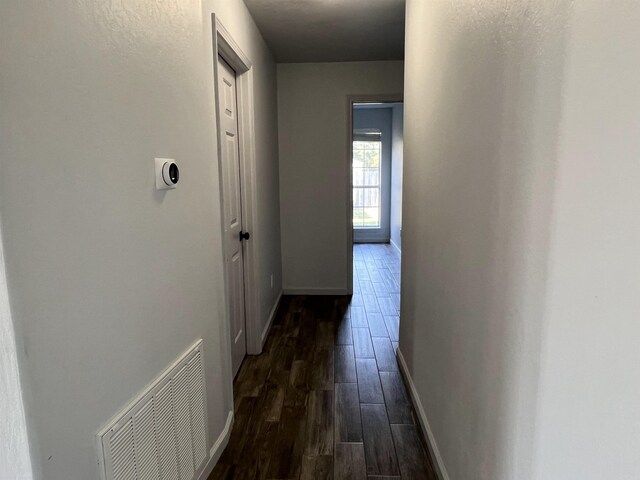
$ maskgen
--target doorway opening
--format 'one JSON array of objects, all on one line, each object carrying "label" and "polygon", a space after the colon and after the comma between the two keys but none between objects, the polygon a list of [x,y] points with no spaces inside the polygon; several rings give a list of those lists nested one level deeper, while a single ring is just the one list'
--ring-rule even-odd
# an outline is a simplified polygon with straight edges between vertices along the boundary
[{"label": "doorway opening", "polygon": [[349,97],[349,167],[352,181],[350,185],[350,223],[351,283],[353,295],[352,306],[362,306],[369,324],[382,321],[393,344],[397,347],[400,311],[402,206],[403,132],[403,105],[401,96]]}]

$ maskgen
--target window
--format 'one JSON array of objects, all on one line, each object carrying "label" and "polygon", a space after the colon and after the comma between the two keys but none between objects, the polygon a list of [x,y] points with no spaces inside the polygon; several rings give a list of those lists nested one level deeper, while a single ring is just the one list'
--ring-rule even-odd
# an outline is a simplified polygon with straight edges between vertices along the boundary
[{"label": "window", "polygon": [[381,180],[381,148],[380,133],[376,134],[368,134],[376,140],[360,140],[361,135],[357,136],[358,140],[353,141],[353,158],[352,162],[353,176],[353,228],[381,228],[381,194],[380,190]]}]

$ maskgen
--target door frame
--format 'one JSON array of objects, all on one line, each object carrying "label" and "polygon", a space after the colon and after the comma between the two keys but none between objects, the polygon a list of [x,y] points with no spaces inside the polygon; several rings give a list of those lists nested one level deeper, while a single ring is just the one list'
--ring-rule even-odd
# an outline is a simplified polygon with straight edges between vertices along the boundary
[{"label": "door frame", "polygon": [[404,98],[402,93],[395,94],[355,94],[347,95],[346,100],[346,130],[347,140],[346,159],[345,163],[347,172],[347,177],[346,227],[347,230],[346,235],[347,240],[346,251],[347,290],[348,294],[353,294],[353,225],[352,221],[353,209],[353,195],[352,188],[353,184],[352,171],[353,143],[353,105],[356,103],[404,103]]},{"label": "door frame", "polygon": [[[224,203],[224,196],[222,188],[222,161],[218,82],[218,65],[217,56],[220,55],[232,68],[236,73],[240,175],[243,229],[250,232],[251,240],[244,243],[243,248],[246,346],[247,354],[256,355],[262,353],[261,331],[257,315],[259,302],[258,293],[258,251],[256,247],[259,240],[259,233],[256,228],[256,179],[253,83],[254,85],[252,63],[232,37],[216,15],[212,14],[214,90],[219,183],[221,215]],[[229,287],[225,260],[224,265],[225,315],[225,336],[230,348],[230,315],[228,303]]]}]

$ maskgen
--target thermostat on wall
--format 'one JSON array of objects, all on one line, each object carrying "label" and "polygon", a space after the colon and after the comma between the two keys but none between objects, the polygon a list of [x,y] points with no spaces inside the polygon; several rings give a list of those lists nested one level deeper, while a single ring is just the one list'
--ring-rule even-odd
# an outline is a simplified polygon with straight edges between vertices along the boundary
[{"label": "thermostat on wall", "polygon": [[162,158],[155,158],[155,164],[156,186],[157,190],[171,189],[175,189],[179,179],[179,169],[174,159]]}]

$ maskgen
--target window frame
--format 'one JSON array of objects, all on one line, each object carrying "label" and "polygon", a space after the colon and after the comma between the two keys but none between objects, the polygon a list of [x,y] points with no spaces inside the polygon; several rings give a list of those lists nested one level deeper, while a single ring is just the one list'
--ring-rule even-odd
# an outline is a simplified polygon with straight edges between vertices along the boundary
[{"label": "window frame", "polygon": [[[366,191],[372,189],[377,190],[377,205],[364,205],[365,201],[363,192],[363,205],[356,207],[355,202],[355,198],[352,204],[352,228],[360,230],[382,229],[382,140],[380,132],[373,134],[371,139],[358,137],[360,138],[353,138],[351,147],[352,157],[351,167],[352,183],[352,197],[355,197],[356,190]],[[376,150],[378,154],[378,163],[377,167],[356,167],[354,159],[357,150],[364,152],[368,150]],[[364,215],[365,209],[373,209],[377,209],[377,217],[376,224],[372,225],[364,225]],[[377,184],[365,184],[365,170],[377,170]],[[357,185],[355,180],[356,176],[356,169],[362,169],[362,185]],[[363,218],[361,223],[357,224],[355,218],[356,209],[361,209]],[[361,144],[376,144],[375,148],[356,148],[356,143]]]}]

